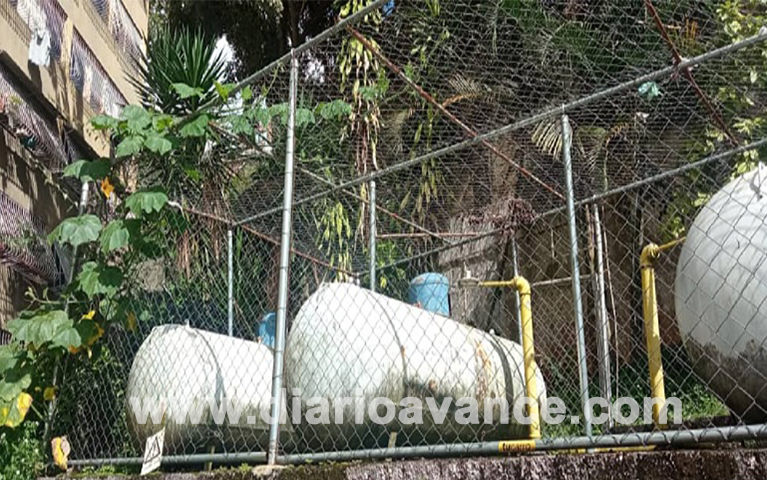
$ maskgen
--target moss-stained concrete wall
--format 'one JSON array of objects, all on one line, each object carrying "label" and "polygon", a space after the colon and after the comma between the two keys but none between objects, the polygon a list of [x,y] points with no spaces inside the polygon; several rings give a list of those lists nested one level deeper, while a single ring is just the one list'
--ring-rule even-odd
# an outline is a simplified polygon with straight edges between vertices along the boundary
[{"label": "moss-stained concrete wall", "polygon": [[[567,480],[657,480],[691,479],[708,480],[736,479],[746,480],[767,478],[767,449],[752,450],[730,449],[724,450],[671,451],[589,454],[585,455],[532,455],[502,458],[445,459],[314,465],[271,469],[262,466],[254,469],[216,470],[205,473],[175,473],[152,475],[157,480],[247,480],[264,479],[287,480],[360,480],[364,479],[403,480],[455,480],[464,479],[487,480],[513,479],[530,480],[556,479]],[[139,480],[140,476],[90,476],[84,475],[80,479],[109,480]]]}]

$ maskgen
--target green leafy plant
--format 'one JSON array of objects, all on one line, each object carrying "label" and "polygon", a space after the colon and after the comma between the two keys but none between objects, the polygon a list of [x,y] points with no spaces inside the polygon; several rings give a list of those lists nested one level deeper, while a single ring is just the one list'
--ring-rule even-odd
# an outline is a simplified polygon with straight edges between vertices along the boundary
[{"label": "green leafy plant", "polygon": [[41,438],[41,424],[37,422],[26,422],[21,428],[14,430],[0,430],[0,477],[4,480],[32,480],[38,477],[43,471],[45,464],[44,444]]},{"label": "green leafy plant", "polygon": [[[22,422],[30,410],[43,420],[41,409],[35,406],[55,399],[55,381],[51,367],[71,355],[92,354],[93,347],[107,329],[114,325],[127,326],[136,315],[127,305],[137,286],[131,279],[148,256],[147,252],[167,243],[172,217],[181,214],[167,208],[168,195],[158,187],[149,187],[130,192],[122,187],[113,165],[106,158],[92,161],[78,161],[68,167],[63,175],[100,184],[102,201],[111,196],[116,186],[125,197],[108,220],[91,213],[85,213],[62,221],[49,235],[49,240],[76,249],[84,260],[75,271],[71,282],[59,297],[49,298],[46,292],[39,296],[30,291],[31,307],[7,325],[13,336],[13,344],[0,347],[0,425],[14,428]],[[158,137],[165,139],[177,133],[156,120],[159,115],[137,107],[127,107],[119,118],[99,117],[93,121],[94,128],[111,132],[121,139],[117,150],[125,152],[127,143],[133,156],[152,150],[152,141]]]}]

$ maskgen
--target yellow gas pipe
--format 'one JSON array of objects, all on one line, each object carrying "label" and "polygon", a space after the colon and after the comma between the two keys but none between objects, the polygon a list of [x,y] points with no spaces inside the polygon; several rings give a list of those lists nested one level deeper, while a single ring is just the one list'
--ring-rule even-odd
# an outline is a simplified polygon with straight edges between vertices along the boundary
[{"label": "yellow gas pipe", "polygon": [[654,402],[652,408],[653,422],[660,427],[660,414],[666,402],[664,376],[661,357],[661,346],[655,280],[654,262],[662,252],[671,248],[683,242],[685,238],[683,237],[660,246],[651,243],[643,248],[640,257],[640,262],[642,289],[644,325],[646,340],[652,397],[659,399],[659,402]]},{"label": "yellow gas pipe", "polygon": [[[481,281],[476,285],[487,288],[512,288],[520,294],[520,318],[522,326],[522,343],[526,382],[526,396],[533,400],[528,406],[528,413],[532,421],[529,427],[529,433],[530,439],[526,440],[499,441],[499,453],[515,453],[537,450],[541,435],[540,408],[538,401],[538,392],[537,379],[535,372],[533,325],[531,303],[531,288],[529,282],[520,275],[509,280],[501,281]],[[654,450],[656,446],[639,446],[637,447],[615,447],[607,448],[566,450],[562,452],[579,453],[607,452],[622,451],[643,451]]]},{"label": "yellow gas pipe", "polygon": [[516,276],[510,280],[496,281],[481,281],[478,285],[482,287],[491,288],[497,287],[515,289],[520,295],[520,318],[522,329],[522,342],[525,377],[526,394],[530,401],[528,405],[528,414],[531,419],[529,430],[530,439],[541,439],[540,407],[536,373],[532,315],[531,306],[531,288],[529,282],[521,276]]}]

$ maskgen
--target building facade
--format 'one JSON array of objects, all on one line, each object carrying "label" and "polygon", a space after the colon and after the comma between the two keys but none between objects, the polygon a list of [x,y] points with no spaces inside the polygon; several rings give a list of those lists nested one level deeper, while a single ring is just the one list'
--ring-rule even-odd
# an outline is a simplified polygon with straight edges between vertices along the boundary
[{"label": "building facade", "polygon": [[65,216],[75,214],[78,197],[77,186],[62,180],[61,174],[66,165],[79,159],[109,156],[109,138],[89,127],[89,118],[99,114],[117,115],[122,107],[138,100],[129,78],[136,73],[136,60],[144,49],[148,25],[148,0],[0,0],[0,329],[25,306],[25,293],[28,289],[55,288],[67,282],[69,255],[47,244],[45,237]]}]

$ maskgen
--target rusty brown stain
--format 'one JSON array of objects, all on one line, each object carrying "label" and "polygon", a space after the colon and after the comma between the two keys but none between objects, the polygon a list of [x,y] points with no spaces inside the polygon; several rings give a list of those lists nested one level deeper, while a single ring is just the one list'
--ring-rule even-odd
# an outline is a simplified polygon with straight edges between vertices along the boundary
[{"label": "rusty brown stain", "polygon": [[477,393],[476,398],[481,401],[487,394],[489,383],[489,379],[491,374],[490,370],[492,366],[488,356],[482,347],[481,342],[474,339],[473,340],[475,346],[474,353],[477,360]]},{"label": "rusty brown stain", "polygon": [[430,379],[428,383],[428,388],[432,393],[436,393],[438,386],[438,382],[434,379]]}]

